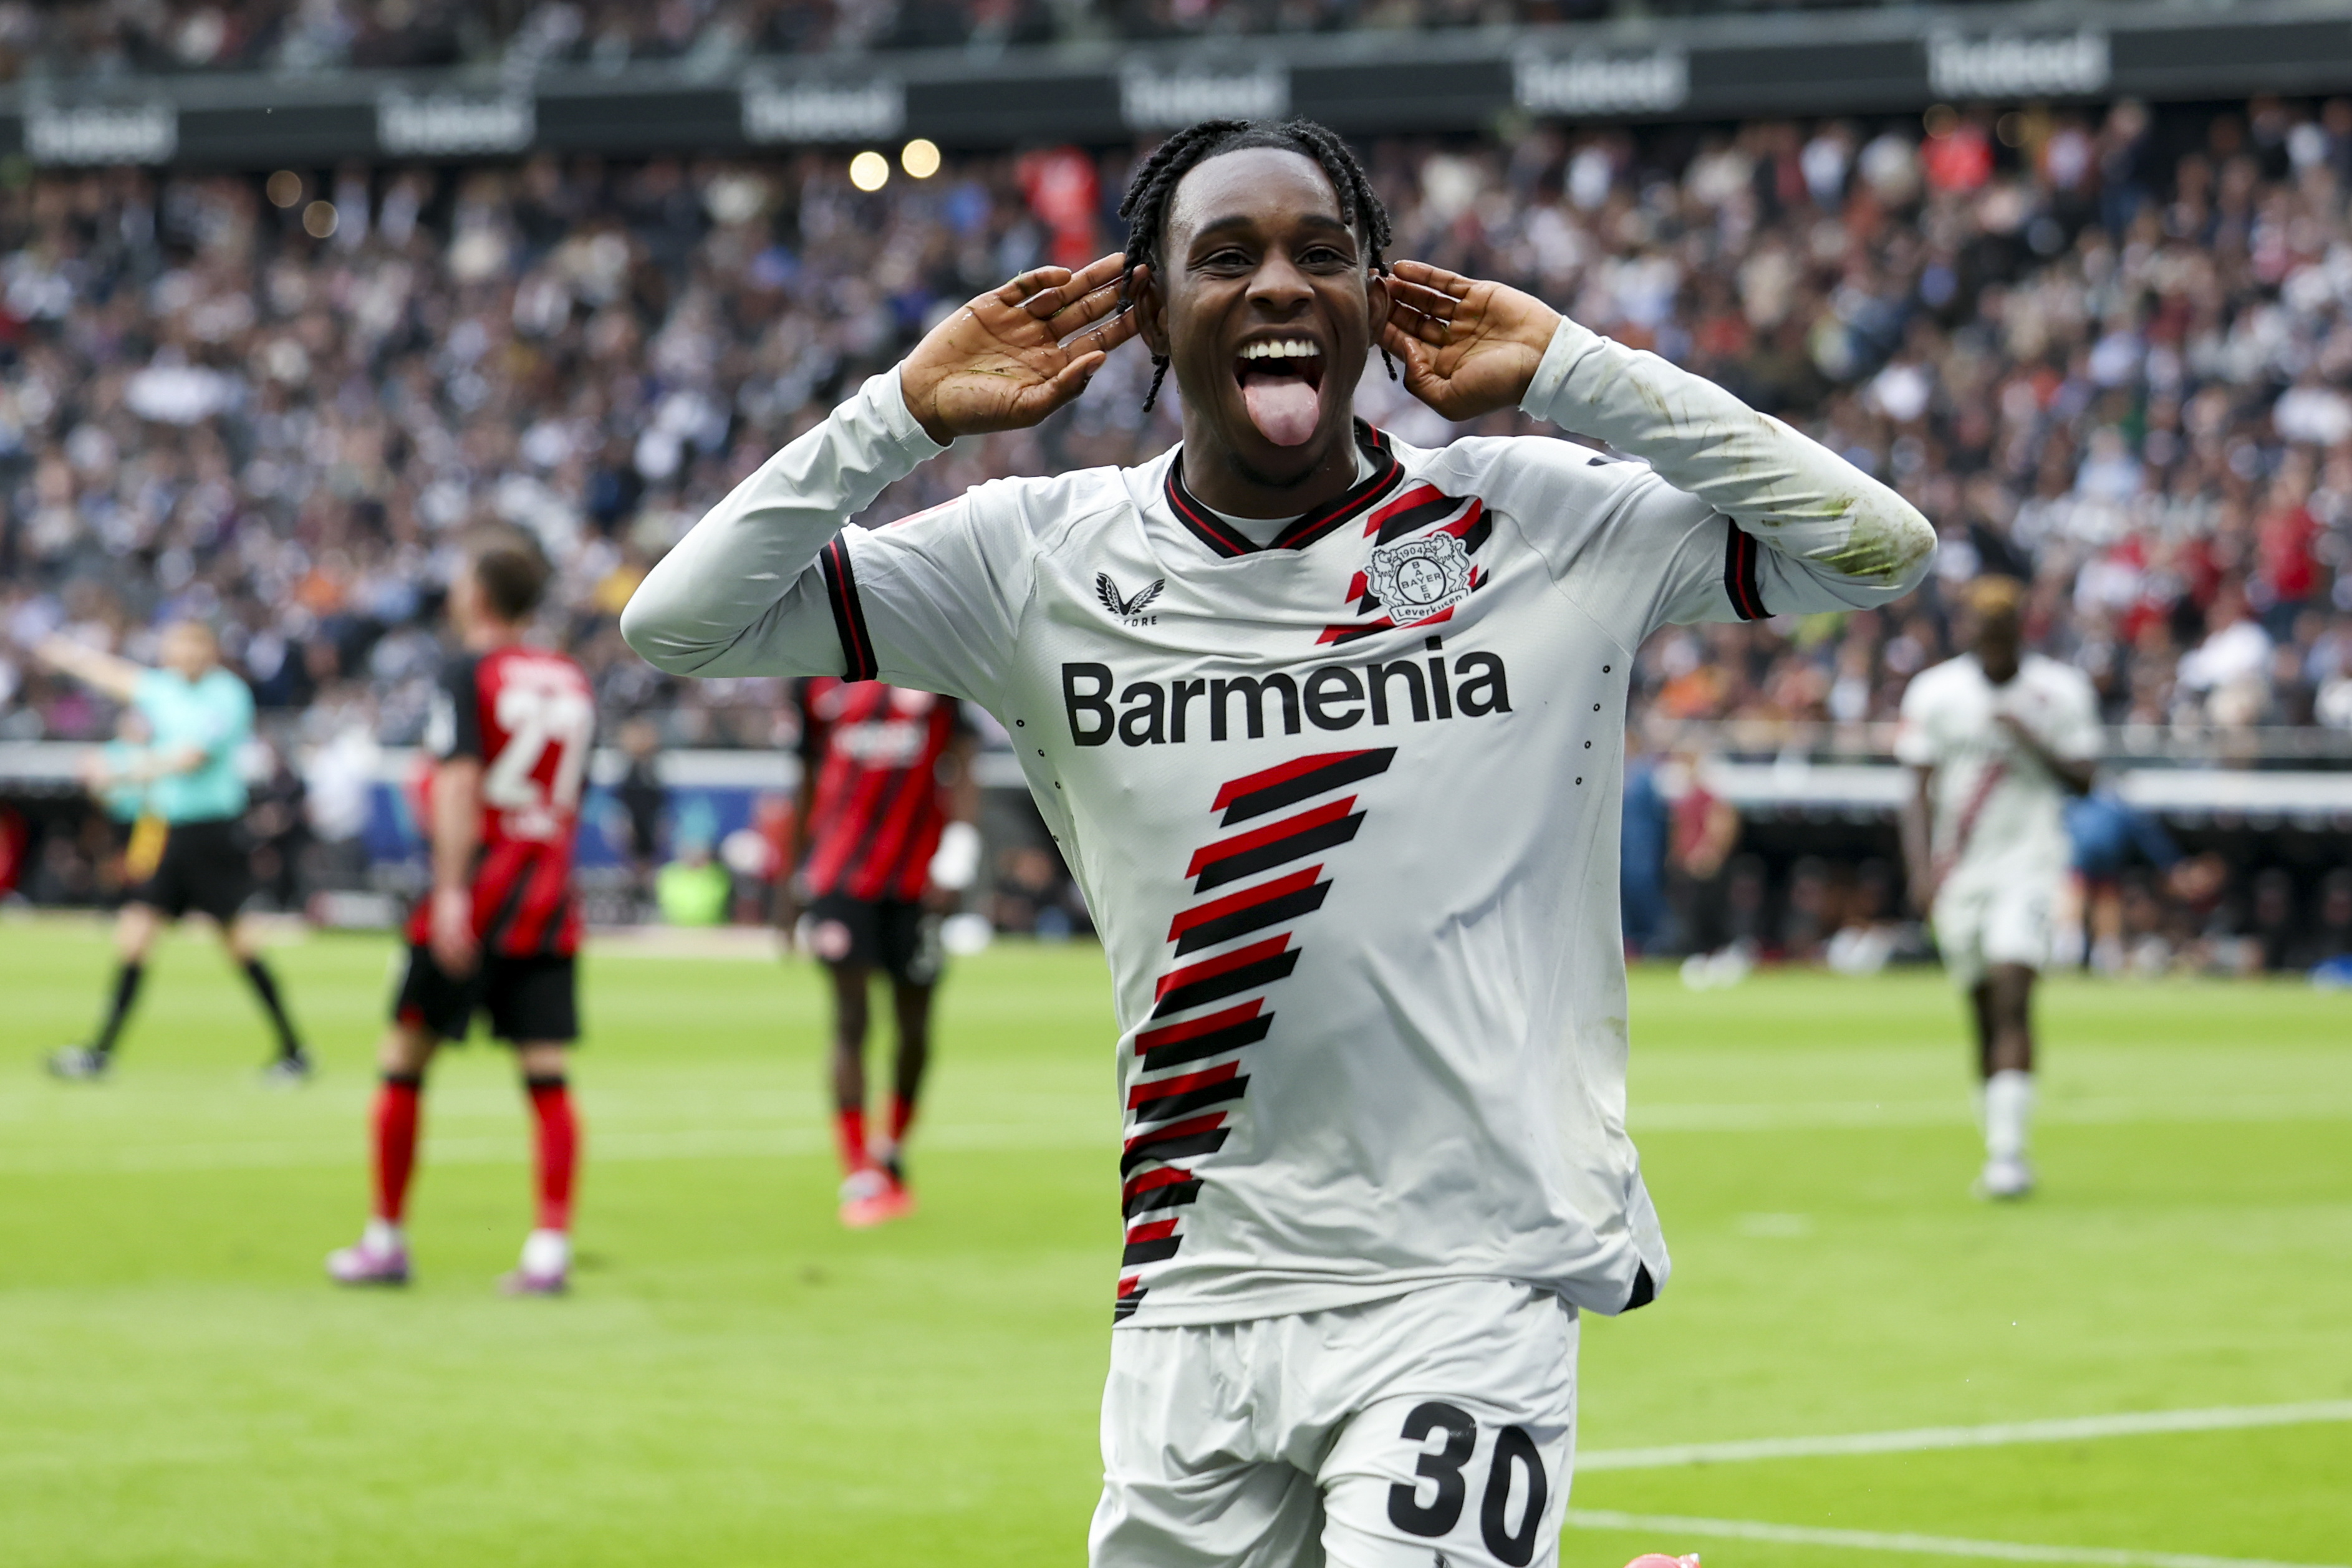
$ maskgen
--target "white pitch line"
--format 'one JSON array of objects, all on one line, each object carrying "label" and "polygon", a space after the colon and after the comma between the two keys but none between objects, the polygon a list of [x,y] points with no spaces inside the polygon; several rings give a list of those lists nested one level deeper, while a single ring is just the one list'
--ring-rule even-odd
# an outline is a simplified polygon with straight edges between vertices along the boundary
[{"label": "white pitch line", "polygon": [[2302,1425],[2352,1422],[2352,1399],[2323,1402],[2162,1411],[1958,1427],[1599,1450],[1576,1456],[1577,1473],[1664,1469],[1709,1464],[1847,1456],[1862,1456]]},{"label": "white pitch line", "polygon": [[[1966,1101],[1955,1096],[1937,1099],[1769,1103],[1635,1103],[1629,1109],[1629,1125],[1634,1134],[1885,1130],[1971,1125],[1973,1121]],[[2352,1119],[2352,1097],[2323,1095],[2216,1097],[2208,1099],[2102,1098],[2043,1103],[2036,1113],[2043,1124],[2099,1126],[2171,1124],[2272,1124]]]},{"label": "white pitch line", "polygon": [[2032,1544],[1910,1534],[1789,1526],[1766,1522],[1636,1514],[1572,1508],[1566,1516],[1565,1523],[1580,1529],[1632,1531],[2034,1563],[2093,1565],[2096,1568],[2332,1568],[2328,1565],[2283,1563],[2270,1561],[2116,1549]]}]

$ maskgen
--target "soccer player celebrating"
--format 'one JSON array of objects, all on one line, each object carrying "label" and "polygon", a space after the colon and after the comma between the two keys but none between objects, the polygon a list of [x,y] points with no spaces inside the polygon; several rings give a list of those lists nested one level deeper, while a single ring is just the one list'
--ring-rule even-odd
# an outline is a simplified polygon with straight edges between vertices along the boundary
[{"label": "soccer player celebrating", "polygon": [[[834,990],[832,1077],[838,1147],[844,1170],[839,1213],[845,1226],[864,1229],[912,1212],[902,1153],[928,1061],[931,1004],[942,966],[940,915],[979,871],[980,844],[970,763],[973,745],[955,700],[883,684],[821,677],[800,684],[803,810],[795,820],[778,904],[779,923],[788,934],[797,925],[798,883],[810,897],[808,945],[828,969]],[[868,1137],[865,1056],[872,976],[877,968],[889,977],[897,1034],[893,1090],[886,1135]]]},{"label": "soccer player celebrating", "polygon": [[1903,696],[1895,754],[1913,769],[1914,788],[1903,811],[1903,842],[1914,901],[1928,917],[1952,980],[1971,998],[1983,1092],[1982,1114],[1987,1159],[1975,1187],[1980,1197],[2012,1200],[2029,1195],[2035,1180],[2026,1156],[2033,1090],[2032,987],[2039,970],[2051,961],[2053,912],[2071,858],[2063,818],[2064,797],[2091,789],[2099,739],[2094,688],[2078,670],[2022,650],[2021,585],[2006,577],[1983,577],[1968,591],[1973,650],[1922,672]]},{"label": "soccer player celebrating", "polygon": [[251,891],[251,870],[241,822],[248,799],[236,755],[253,732],[254,701],[247,685],[220,664],[217,640],[203,622],[183,620],[163,631],[158,668],[149,668],[58,635],[46,639],[35,651],[44,662],[133,707],[145,719],[151,737],[145,748],[96,760],[85,778],[101,797],[127,789],[143,789],[143,816],[162,824],[161,852],[151,855],[143,842],[132,861],[136,876],[114,930],[119,966],[107,1016],[89,1043],[66,1046],[47,1058],[49,1071],[62,1078],[91,1080],[109,1072],[121,1033],[141,988],[146,956],[163,925],[194,910],[210,916],[270,1019],[278,1051],[264,1076],[274,1082],[299,1083],[313,1070],[241,908]]},{"label": "soccer player celebrating", "polygon": [[[999,716],[1098,925],[1115,980],[1125,1243],[1102,1427],[1107,1477],[1089,1545],[1096,1564],[1521,1565],[1555,1560],[1571,1446],[1577,1308],[1614,1314],[1653,1299],[1669,1259],[1624,1124],[1625,996],[1616,868],[1624,713],[1635,648],[1656,625],[1883,604],[1912,588],[1933,553],[1925,519],[1869,476],[1700,379],[1600,337],[1519,291],[1383,256],[1390,223],[1353,154],[1322,126],[1210,121],[1172,136],[1139,165],[1124,204],[1131,248],[1075,272],[1043,267],[973,300],[724,499],[650,574],[622,619],[626,640],[663,669],[709,675],[845,671],[965,697]],[[1145,466],[991,482],[929,513],[872,531],[844,526],[890,482],[961,434],[1031,425],[1070,401],[1130,335],[1182,391],[1182,444]],[[1555,439],[1503,436],[1415,449],[1353,419],[1352,388],[1377,347],[1420,400],[1455,422],[1517,408],[1639,461]]]},{"label": "soccer player celebrating", "polygon": [[546,589],[548,563],[527,541],[500,536],[476,546],[451,584],[447,609],[464,650],[444,665],[425,739],[432,768],[422,788],[423,818],[429,827],[432,889],[410,919],[406,970],[378,1054],[383,1078],[373,1113],[373,1210],[359,1242],[329,1255],[330,1276],[350,1285],[405,1284],[411,1273],[403,1216],[415,1159],[424,1079],[441,1041],[463,1041],[477,1011],[486,1012],[494,1034],[512,1046],[536,1124],[537,1221],[502,1289],[512,1294],[555,1294],[567,1288],[570,1220],[580,1133],[567,1089],[566,1051],[578,1036],[574,967],[582,919],[572,876],[577,815],[594,730],[594,699],[584,672],[568,656],[523,644],[524,627]]}]

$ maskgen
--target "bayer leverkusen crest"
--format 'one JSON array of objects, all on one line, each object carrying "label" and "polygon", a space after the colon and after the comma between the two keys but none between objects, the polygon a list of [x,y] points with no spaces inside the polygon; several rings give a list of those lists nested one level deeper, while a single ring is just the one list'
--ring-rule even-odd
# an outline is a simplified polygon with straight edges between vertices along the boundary
[{"label": "bayer leverkusen crest", "polygon": [[1366,569],[1366,585],[1387,611],[1393,624],[1400,627],[1414,624],[1443,613],[1465,599],[1471,591],[1471,564],[1463,538],[1443,532],[1377,547],[1372,550]]}]

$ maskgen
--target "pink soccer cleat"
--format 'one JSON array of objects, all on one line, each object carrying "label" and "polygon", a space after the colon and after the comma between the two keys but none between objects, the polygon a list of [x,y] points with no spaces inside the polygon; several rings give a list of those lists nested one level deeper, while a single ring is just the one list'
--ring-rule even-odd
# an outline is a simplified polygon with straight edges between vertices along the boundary
[{"label": "pink soccer cleat", "polygon": [[535,1229],[526,1239],[517,1268],[499,1280],[500,1293],[510,1296],[557,1296],[567,1292],[572,1250],[567,1232],[552,1229]]},{"label": "pink soccer cleat", "polygon": [[511,1296],[558,1296],[568,1292],[568,1270],[542,1272],[519,1268],[499,1278],[499,1288],[501,1294]]},{"label": "pink soccer cleat", "polygon": [[1658,1553],[1647,1553],[1634,1560],[1627,1568],[1700,1568],[1700,1558],[1696,1554],[1679,1557]]},{"label": "pink soccer cleat", "polygon": [[869,1166],[852,1175],[841,1186],[839,1216],[844,1227],[856,1229],[871,1228],[914,1213],[915,1202],[910,1191],[883,1168]]},{"label": "pink soccer cleat", "polygon": [[347,1286],[405,1286],[411,1280],[409,1258],[404,1246],[373,1246],[364,1239],[357,1244],[331,1252],[326,1260],[326,1269],[333,1281]]}]

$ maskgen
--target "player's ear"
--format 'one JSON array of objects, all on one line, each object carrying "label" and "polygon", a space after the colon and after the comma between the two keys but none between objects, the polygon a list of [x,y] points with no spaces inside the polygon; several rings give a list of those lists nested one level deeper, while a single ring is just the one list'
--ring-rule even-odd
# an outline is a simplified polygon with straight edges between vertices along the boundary
[{"label": "player's ear", "polygon": [[1376,346],[1381,342],[1381,328],[1390,317],[1392,306],[1388,277],[1384,269],[1376,267],[1368,269],[1367,282],[1368,322],[1371,340]]},{"label": "player's ear", "polygon": [[1165,358],[1171,352],[1165,318],[1165,303],[1157,277],[1148,263],[1139,263],[1131,269],[1127,287],[1139,336],[1152,355]]}]

